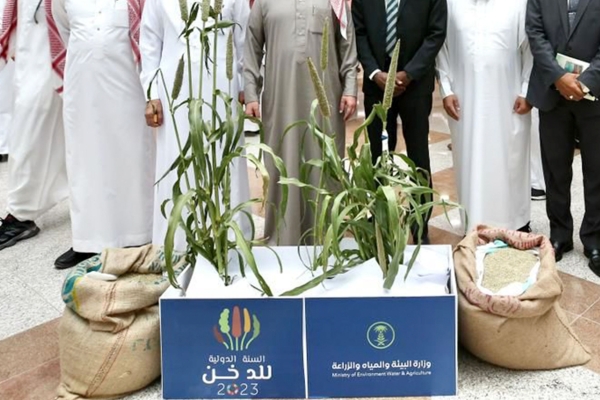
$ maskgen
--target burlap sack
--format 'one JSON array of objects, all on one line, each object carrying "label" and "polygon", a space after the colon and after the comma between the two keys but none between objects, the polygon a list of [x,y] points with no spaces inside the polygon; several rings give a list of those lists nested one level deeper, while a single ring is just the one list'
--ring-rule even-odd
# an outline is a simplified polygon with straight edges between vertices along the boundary
[{"label": "burlap sack", "polygon": [[59,328],[61,371],[61,383],[58,389],[58,399],[66,399],[70,400],[100,398],[104,399],[120,397],[148,386],[160,376],[160,331],[158,306],[153,306],[138,312],[134,322],[127,328],[117,333],[92,330],[88,322],[69,309],[65,309]]},{"label": "burlap sack", "polygon": [[[549,240],[544,236],[479,226],[458,245],[454,252],[454,260],[459,291],[458,295],[459,305],[459,341],[469,351],[476,356],[492,364],[512,369],[539,370],[554,369],[585,364],[591,359],[589,350],[583,345],[570,327],[566,315],[558,303],[563,290],[562,282],[556,269],[553,249]],[[514,248],[524,250],[539,246],[541,265],[536,283],[520,296],[492,296],[484,294],[478,289],[476,283],[477,279],[475,253],[477,247],[495,240],[502,240]]]},{"label": "burlap sack", "polygon": [[[169,286],[167,278],[163,276],[164,254],[159,247],[149,245],[139,248],[105,250],[101,255],[81,263],[67,277],[63,286],[63,299],[67,306],[59,327],[61,382],[58,392],[58,399],[114,398],[142,389],[160,376],[160,332],[158,302],[159,298]],[[91,278],[85,274],[93,271],[119,276],[116,281],[103,281]],[[177,273],[181,272],[187,264],[179,253],[174,259]]]}]

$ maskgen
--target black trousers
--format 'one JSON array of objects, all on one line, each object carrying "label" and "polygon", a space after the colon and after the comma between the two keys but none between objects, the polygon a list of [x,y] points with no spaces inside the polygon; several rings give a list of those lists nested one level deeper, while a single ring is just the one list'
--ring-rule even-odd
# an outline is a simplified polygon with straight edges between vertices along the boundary
[{"label": "black trousers", "polygon": [[[391,152],[396,148],[398,129],[397,119],[399,115],[402,122],[402,129],[408,156],[417,166],[425,170],[431,175],[431,169],[429,151],[429,118],[432,108],[432,95],[414,95],[410,93],[403,94],[394,98],[387,115],[386,130],[388,134],[388,147]],[[383,127],[380,118],[376,118],[368,128],[368,133],[372,152],[373,164],[382,155],[382,135]],[[365,108],[366,118],[371,112],[374,105],[382,101],[382,97],[365,95]],[[423,238],[428,235],[427,222],[423,231]],[[426,222],[430,219],[431,211],[424,217]],[[428,184],[432,187],[431,178]]]},{"label": "black trousers", "polygon": [[540,112],[540,136],[543,168],[547,194],[546,204],[547,214],[550,221],[551,239],[555,241],[568,242],[573,238],[573,220],[571,212],[571,198],[572,168],[575,146],[575,137],[579,138],[582,163],[585,204],[585,213],[580,230],[581,241],[587,249],[600,249],[600,102],[585,101],[573,102],[562,98],[557,107],[548,112]]}]

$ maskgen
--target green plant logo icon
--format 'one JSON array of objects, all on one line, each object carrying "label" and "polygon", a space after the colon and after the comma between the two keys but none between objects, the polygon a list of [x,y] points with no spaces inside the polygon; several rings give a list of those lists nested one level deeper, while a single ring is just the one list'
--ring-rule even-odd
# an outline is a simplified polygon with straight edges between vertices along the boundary
[{"label": "green plant logo icon", "polygon": [[377,322],[372,324],[367,331],[367,338],[368,342],[373,348],[381,350],[385,349],[391,346],[395,340],[395,331],[393,327],[388,323],[384,322]]},{"label": "green plant logo icon", "polygon": [[259,336],[261,326],[256,314],[250,314],[247,308],[243,308],[243,318],[241,309],[237,306],[235,306],[232,313],[228,308],[223,309],[220,315],[219,323],[213,327],[213,333],[215,338],[219,343],[223,344],[226,349],[233,351],[240,351],[247,350],[252,342]]}]

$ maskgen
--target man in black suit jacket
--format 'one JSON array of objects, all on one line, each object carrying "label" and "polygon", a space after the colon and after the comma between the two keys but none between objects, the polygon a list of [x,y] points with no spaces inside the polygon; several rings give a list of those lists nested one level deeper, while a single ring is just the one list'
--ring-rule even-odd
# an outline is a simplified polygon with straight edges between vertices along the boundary
[{"label": "man in black suit jacket", "polygon": [[[547,189],[547,213],[550,221],[551,237],[557,262],[565,253],[573,249],[573,219],[570,211],[572,168],[576,135],[578,133],[583,167],[585,202],[586,211],[580,231],[580,237],[584,246],[584,253],[590,260],[589,266],[600,277],[600,155],[600,102],[583,99],[587,92],[595,96],[600,96],[600,0],[529,0],[528,5],[526,27],[535,61],[529,85],[528,101],[540,110],[540,132],[544,172]],[[557,53],[590,63],[589,68],[580,74],[569,73],[556,62]]]},{"label": "man in black suit jacket", "polygon": [[[392,106],[388,112],[386,130],[389,136],[388,145],[391,152],[395,149],[397,142],[397,117],[401,118],[408,156],[419,167],[431,173],[428,145],[429,117],[432,107],[432,95],[435,85],[435,59],[445,40],[447,24],[447,9],[446,0],[353,0],[352,5],[353,22],[355,26],[358,56],[364,71],[363,91],[365,95],[365,112],[367,116],[371,113],[373,106],[382,101],[387,74],[391,61],[390,45],[400,39],[401,43],[395,94]],[[383,127],[380,120],[376,118],[368,128],[374,164],[382,153],[382,133]],[[422,236],[423,243],[428,243],[426,226]]]}]

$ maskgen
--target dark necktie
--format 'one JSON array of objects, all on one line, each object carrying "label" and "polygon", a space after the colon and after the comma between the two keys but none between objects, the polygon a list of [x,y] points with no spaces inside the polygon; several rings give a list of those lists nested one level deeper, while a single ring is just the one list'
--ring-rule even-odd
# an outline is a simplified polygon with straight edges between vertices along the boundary
[{"label": "dark necktie", "polygon": [[568,15],[569,25],[570,29],[573,29],[573,27],[575,20],[577,12],[577,8],[579,3],[579,0],[568,0]]}]

